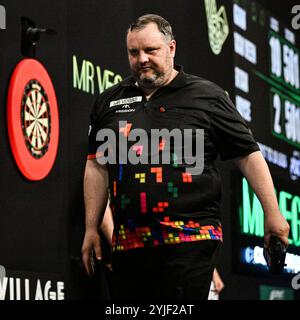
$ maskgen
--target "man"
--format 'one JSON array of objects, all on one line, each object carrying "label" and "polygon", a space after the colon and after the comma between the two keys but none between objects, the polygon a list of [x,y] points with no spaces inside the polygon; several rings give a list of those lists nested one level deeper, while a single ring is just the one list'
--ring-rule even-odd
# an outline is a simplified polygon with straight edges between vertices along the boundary
[{"label": "man", "polygon": [[219,300],[219,296],[220,292],[224,289],[225,286],[223,281],[217,269],[218,268],[215,268],[213,274],[212,280],[211,282],[209,294],[208,296],[208,300]]},{"label": "man", "polygon": [[[86,213],[86,230],[82,250],[84,264],[88,274],[93,275],[93,253],[98,260],[102,258],[98,227],[102,221],[109,195],[115,223],[112,260],[112,297],[131,300],[160,299],[207,299],[213,272],[215,258],[222,236],[220,217],[220,178],[214,162],[219,154],[223,160],[232,159],[248,180],[262,204],[265,215],[265,246],[268,246],[270,235],[275,234],[288,246],[289,226],[279,211],[269,170],[249,130],[224,91],[214,84],[204,79],[184,73],[182,67],[174,64],[176,45],[170,24],[159,15],[143,15],[127,31],[127,50],[132,76],[98,96],[91,117],[91,129],[89,137],[89,154],[84,175],[84,193]],[[104,221],[102,225],[110,240],[111,229]],[[175,138],[168,141],[166,133],[173,131]],[[115,133],[116,139],[104,140],[111,132]],[[192,154],[191,149],[196,150],[195,162],[191,164]],[[171,161],[159,158],[165,151]],[[177,140],[179,132],[183,134],[182,140]],[[156,139],[163,129],[165,134]],[[192,144],[187,143],[191,137]]]}]

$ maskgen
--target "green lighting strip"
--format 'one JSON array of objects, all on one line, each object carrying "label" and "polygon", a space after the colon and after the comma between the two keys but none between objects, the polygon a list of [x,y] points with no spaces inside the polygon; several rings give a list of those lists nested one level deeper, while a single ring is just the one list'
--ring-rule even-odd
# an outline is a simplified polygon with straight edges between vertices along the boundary
[{"label": "green lighting strip", "polygon": [[253,70],[253,73],[260,78],[266,82],[273,87],[281,91],[285,93],[283,94],[287,96],[291,99],[300,104],[300,95],[293,92],[289,89],[282,85],[278,83],[272,79],[266,76],[262,73],[256,70]]}]

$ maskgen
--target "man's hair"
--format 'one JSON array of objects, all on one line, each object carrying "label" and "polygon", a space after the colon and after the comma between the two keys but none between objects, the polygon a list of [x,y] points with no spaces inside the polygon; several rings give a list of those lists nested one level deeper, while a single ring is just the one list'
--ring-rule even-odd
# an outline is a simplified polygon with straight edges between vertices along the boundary
[{"label": "man's hair", "polygon": [[160,32],[165,36],[166,40],[174,40],[174,37],[170,23],[162,17],[158,15],[154,14],[145,14],[136,19],[130,26],[127,32],[135,30],[140,30],[144,28],[150,23],[155,23],[157,26]]}]

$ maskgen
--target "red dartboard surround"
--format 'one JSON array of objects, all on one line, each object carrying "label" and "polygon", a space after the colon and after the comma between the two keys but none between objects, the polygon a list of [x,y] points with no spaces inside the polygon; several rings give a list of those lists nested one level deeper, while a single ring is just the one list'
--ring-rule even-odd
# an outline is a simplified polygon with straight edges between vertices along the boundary
[{"label": "red dartboard surround", "polygon": [[59,118],[57,101],[53,85],[51,79],[43,65],[35,59],[23,59],[17,65],[13,72],[9,86],[7,102],[7,119],[9,139],[13,155],[20,170],[27,179],[37,181],[45,178],[51,170],[55,161],[57,153],[59,140]]}]

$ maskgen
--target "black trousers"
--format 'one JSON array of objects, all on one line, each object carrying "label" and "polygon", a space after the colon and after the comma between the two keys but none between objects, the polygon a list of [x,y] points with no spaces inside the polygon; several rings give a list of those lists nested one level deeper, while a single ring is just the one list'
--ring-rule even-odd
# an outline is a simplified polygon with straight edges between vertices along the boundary
[{"label": "black trousers", "polygon": [[150,248],[135,249],[123,252],[114,252],[112,256],[112,266],[113,270],[110,276],[110,292],[112,300],[133,301],[176,300],[207,300],[216,256],[221,242],[214,240],[204,240],[195,242],[166,245]]}]

